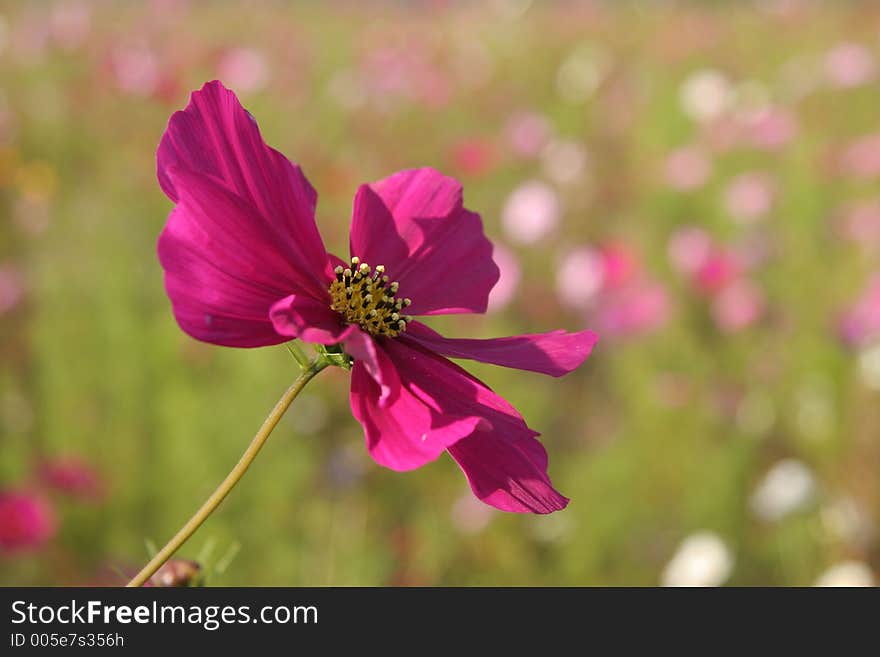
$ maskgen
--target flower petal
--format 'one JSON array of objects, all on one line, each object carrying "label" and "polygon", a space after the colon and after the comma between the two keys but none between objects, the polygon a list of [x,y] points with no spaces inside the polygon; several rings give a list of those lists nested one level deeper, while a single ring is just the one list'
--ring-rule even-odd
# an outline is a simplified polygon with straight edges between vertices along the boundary
[{"label": "flower petal", "polygon": [[465,358],[501,366],[542,373],[557,377],[564,375],[580,366],[590,354],[598,339],[596,334],[588,330],[572,333],[561,330],[540,334],[530,334],[490,339],[458,339],[446,338],[420,322],[410,322],[407,327],[405,338],[416,342],[430,350],[452,358]]},{"label": "flower petal", "polygon": [[430,168],[402,171],[368,186],[362,186],[355,199],[350,240],[351,254],[374,266],[383,263],[390,278],[400,283],[400,295],[412,298],[412,304],[406,312],[415,315],[453,313],[486,312],[489,292],[499,279],[499,269],[492,259],[492,244],[485,236],[480,216],[463,208],[461,183]]},{"label": "flower petal", "polygon": [[414,469],[434,460],[452,444],[471,433],[481,421],[478,417],[456,417],[442,414],[427,404],[412,390],[402,385],[393,393],[393,402],[387,404],[384,408],[379,405],[381,394],[379,386],[369,373],[363,361],[356,361],[352,370],[350,398],[352,413],[364,428],[368,451],[376,462],[393,470],[402,471]]},{"label": "flower petal", "polygon": [[288,295],[297,278],[283,257],[265,244],[259,232],[250,232],[248,227],[256,221],[252,208],[212,179],[180,170],[174,174],[181,191],[178,205],[171,213],[158,241],[158,257],[165,271],[165,286],[179,324],[184,331],[196,339],[227,346],[252,347],[281,343],[287,339],[276,332],[269,319],[269,308],[279,299]]},{"label": "flower petal", "polygon": [[329,301],[319,301],[307,295],[290,295],[273,304],[268,314],[275,331],[287,339],[298,338],[308,342],[330,345],[339,343],[358,330],[356,326],[346,325],[341,320],[339,314],[329,309]]},{"label": "flower petal", "polygon": [[400,391],[400,380],[396,369],[386,354],[376,343],[370,335],[357,328],[347,336],[345,342],[345,352],[354,358],[356,362],[362,363],[364,369],[380,388],[380,395],[378,401],[379,408],[383,408],[395,400]]},{"label": "flower petal", "polygon": [[448,450],[465,474],[475,495],[487,503],[505,511],[547,513],[564,508],[569,501],[554,489],[547,474],[547,456],[542,445],[535,439],[538,434],[527,426],[523,419],[511,405],[481,382],[448,360],[417,345],[399,340],[389,340],[382,345],[398,369],[403,388],[445,417],[473,417],[482,419],[467,436],[450,444]]},{"label": "flower petal", "polygon": [[498,432],[484,433],[479,431],[449,447],[449,452],[464,472],[474,494],[486,503],[499,509],[510,512],[547,514],[565,508],[570,501],[554,489],[546,473],[547,456],[542,444],[532,437],[521,436],[515,439],[509,439]]},{"label": "flower petal", "polygon": [[[157,152],[157,174],[161,188],[172,201],[180,202],[186,182],[173,174],[175,170],[184,170],[214,179],[251,208],[249,230],[277,255],[286,258],[298,275],[297,282],[315,296],[325,290],[333,275],[314,217],[317,195],[299,168],[280,153],[266,145],[252,116],[243,109],[234,93],[215,80],[193,93],[187,108],[172,115]],[[302,290],[288,289],[287,293]]]}]

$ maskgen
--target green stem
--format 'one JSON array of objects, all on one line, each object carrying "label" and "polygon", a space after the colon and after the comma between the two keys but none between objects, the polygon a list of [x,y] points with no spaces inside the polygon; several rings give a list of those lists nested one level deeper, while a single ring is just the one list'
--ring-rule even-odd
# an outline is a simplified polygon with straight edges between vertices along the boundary
[{"label": "green stem", "polygon": [[238,462],[218,487],[189,520],[173,537],[126,586],[138,587],[143,585],[192,535],[216,509],[235,486],[247,470],[282,417],[293,401],[311,379],[330,364],[328,360],[320,356],[308,364],[279,400],[267,417]]},{"label": "green stem", "polygon": [[296,341],[286,342],[285,346],[303,370],[307,369],[311,364],[311,363],[308,357],[299,346]]}]

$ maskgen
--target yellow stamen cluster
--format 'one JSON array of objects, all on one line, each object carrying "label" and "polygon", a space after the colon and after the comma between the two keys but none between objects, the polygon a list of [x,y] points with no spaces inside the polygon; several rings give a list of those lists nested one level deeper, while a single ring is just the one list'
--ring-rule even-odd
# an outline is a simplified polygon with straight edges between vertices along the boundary
[{"label": "yellow stamen cluster", "polygon": [[352,257],[350,267],[337,266],[335,270],[336,280],[330,285],[331,309],[339,312],[346,323],[359,325],[362,329],[375,336],[395,337],[406,330],[407,323],[413,318],[401,314],[401,310],[410,305],[411,299],[396,297],[400,285],[396,282],[390,282],[383,265],[376,266],[374,270],[366,263],[362,263],[358,257]]}]

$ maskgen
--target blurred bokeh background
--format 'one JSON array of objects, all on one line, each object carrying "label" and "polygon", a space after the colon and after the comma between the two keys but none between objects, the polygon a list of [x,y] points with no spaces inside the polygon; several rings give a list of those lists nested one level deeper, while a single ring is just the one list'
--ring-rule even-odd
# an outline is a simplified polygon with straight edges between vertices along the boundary
[{"label": "blurred bokeh background", "polygon": [[347,373],[337,369],[320,376],[298,400],[238,488],[181,553],[202,563],[209,584],[226,585],[757,585],[871,584],[880,572],[880,12],[877,4],[780,0],[724,3],[464,2],[209,3],[155,0],[148,2],[0,2],[0,584],[119,584],[181,525],[225,475],[298,368],[283,347],[239,351],[196,343],[178,330],[165,295],[154,245],[170,207],[155,181],[155,149],[169,116],[206,80],[221,78],[255,115],[268,142],[300,164],[319,193],[318,222],[331,251],[345,253],[351,200],[358,185],[411,166],[431,165],[464,181],[466,204],[482,214],[503,273],[487,316],[433,322],[452,335],[477,337],[591,326],[602,340],[584,367],[562,380],[468,364],[468,368],[513,402],[544,438],[555,484],[573,500],[568,510],[543,518],[502,514],[476,501],[449,458],[403,475],[373,465],[347,404]]}]

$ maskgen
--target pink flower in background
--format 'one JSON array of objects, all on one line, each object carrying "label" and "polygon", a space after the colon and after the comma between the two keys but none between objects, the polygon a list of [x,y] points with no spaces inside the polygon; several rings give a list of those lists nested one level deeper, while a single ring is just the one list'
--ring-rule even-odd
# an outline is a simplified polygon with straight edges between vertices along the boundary
[{"label": "pink flower in background", "polygon": [[38,468],[38,475],[41,482],[49,489],[83,500],[96,501],[103,496],[104,486],[96,470],[86,463],[76,458],[66,457],[67,458],[49,459],[40,464]]},{"label": "pink flower in background", "polygon": [[844,150],[841,156],[839,165],[841,173],[858,178],[874,178],[880,175],[880,132],[863,136],[850,143]]},{"label": "pink flower in background", "polygon": [[492,257],[499,269],[500,275],[499,279],[489,294],[487,312],[496,312],[508,305],[513,298],[518,288],[522,273],[519,261],[513,252],[499,244],[493,244]]},{"label": "pink flower in background", "polygon": [[696,147],[687,146],[674,150],[666,157],[664,173],[666,182],[671,188],[682,191],[690,191],[702,187],[709,179],[712,169],[712,163],[703,151]]},{"label": "pink flower in background", "polygon": [[709,295],[713,295],[718,292],[739,276],[742,270],[740,262],[734,253],[724,248],[715,247],[693,274],[693,283],[700,292]]},{"label": "pink flower in background", "polygon": [[549,141],[552,133],[551,127],[547,120],[539,114],[528,112],[520,112],[512,116],[508,121],[505,127],[505,133],[511,149],[515,155],[525,158],[536,157]]},{"label": "pink flower in background", "polygon": [[85,44],[91,29],[92,10],[85,2],[69,1],[56,4],[52,9],[49,16],[49,28],[52,39],[65,51],[72,51]]},{"label": "pink flower in background", "polygon": [[157,56],[153,50],[144,45],[118,48],[112,55],[111,62],[112,69],[118,88],[124,93],[142,97],[149,97],[158,90],[161,82],[161,73]]},{"label": "pink flower in background", "polygon": [[748,113],[743,119],[746,138],[750,145],[756,148],[772,151],[778,150],[786,145],[795,137],[797,130],[797,123],[794,115],[787,109],[776,107],[767,107],[756,111]]},{"label": "pink flower in background", "polygon": [[768,174],[761,172],[749,172],[738,176],[732,180],[725,191],[724,202],[727,212],[737,221],[743,223],[751,223],[763,217],[772,209],[775,198],[775,185],[773,180]]},{"label": "pink flower in background", "polygon": [[861,44],[849,42],[845,42],[836,46],[826,54],[824,61],[824,72],[829,83],[836,87],[845,88],[860,86],[872,81],[876,75],[876,63],[870,51]]},{"label": "pink flower in background", "polygon": [[0,552],[12,553],[36,550],[40,548],[55,535],[57,527],[55,514],[51,506],[43,499],[37,495],[22,490],[0,490]]},{"label": "pink flower in background", "polygon": [[875,274],[870,280],[862,295],[841,317],[839,323],[839,333],[841,338],[847,345],[859,347],[868,345],[880,338],[880,274]]},{"label": "pink flower in background", "polygon": [[450,159],[453,167],[468,175],[476,177],[486,174],[495,166],[497,158],[493,144],[489,140],[478,138],[468,138],[460,141],[453,145],[450,151]]},{"label": "pink flower in background", "polygon": [[602,260],[603,276],[603,285],[607,288],[618,288],[623,287],[637,278],[640,272],[640,263],[635,254],[629,247],[621,243],[609,243],[600,248],[600,256]]},{"label": "pink flower in background", "polygon": [[432,62],[428,52],[418,44],[390,45],[383,41],[364,54],[360,60],[360,72],[365,88],[369,92],[371,101],[382,111],[391,111],[399,105],[401,100],[417,103],[433,109],[444,107],[450,102],[454,89],[448,74]]},{"label": "pink flower in background", "polygon": [[598,331],[616,337],[630,337],[652,332],[662,327],[668,321],[670,308],[669,299],[664,287],[657,282],[646,280],[638,280],[626,286],[608,293],[601,301],[593,318]]},{"label": "pink flower in background", "polygon": [[10,265],[0,265],[0,316],[13,309],[21,301],[24,296],[24,283],[22,275],[17,269]]},{"label": "pink flower in background", "polygon": [[590,353],[597,338],[591,331],[549,333],[482,340],[445,338],[411,316],[484,312],[499,274],[479,216],[463,207],[461,184],[429,168],[402,171],[378,182],[361,186],[355,196],[350,237],[350,261],[328,255],[314,220],[317,195],[299,168],[263,142],[255,121],[221,83],[212,81],[193,94],[188,108],[173,115],[158,150],[158,180],[164,192],[176,204],[159,239],[158,251],[174,313],[182,329],[196,339],[220,345],[255,348],[296,339],[327,345],[339,345],[354,358],[350,395],[351,410],[364,428],[368,450],[375,461],[394,470],[411,470],[432,461],[446,450],[458,462],[478,499],[505,511],[547,513],[566,507],[568,500],[554,489],[547,474],[547,453],[518,412],[501,397],[445,357],[462,358],[560,376],[578,367]]},{"label": "pink flower in background", "polygon": [[629,246],[619,242],[613,242],[597,248],[582,247],[569,252],[563,259],[557,271],[556,284],[557,297],[562,304],[576,310],[583,311],[586,317],[597,326],[599,331],[612,337],[625,338],[649,333],[663,326],[669,318],[669,300],[664,287],[660,284],[647,278],[643,273],[641,263],[636,254]]},{"label": "pink flower in background", "polygon": [[579,184],[582,190],[582,183],[588,168],[588,158],[587,153],[583,146],[574,141],[566,140],[553,140],[541,152],[542,171],[550,180],[559,185],[570,185]]},{"label": "pink flower in background", "polygon": [[874,199],[860,202],[845,208],[840,212],[836,218],[835,224],[839,234],[843,238],[851,241],[863,247],[875,247],[880,246],[880,200]]},{"label": "pink flower in background", "polygon": [[681,273],[688,275],[695,275],[711,257],[714,249],[712,238],[706,231],[697,227],[687,226],[677,230],[670,236],[667,247],[668,256],[673,267]]},{"label": "pink flower in background", "polygon": [[747,279],[741,278],[725,286],[713,300],[712,305],[712,316],[720,330],[728,333],[740,331],[750,326],[761,317],[765,306],[765,298],[762,289],[755,283]]},{"label": "pink flower in background", "polygon": [[598,250],[591,247],[581,247],[567,254],[562,260],[557,270],[556,281],[556,290],[558,298],[562,304],[576,310],[584,310],[591,306],[596,296],[604,286],[604,260]]},{"label": "pink flower in background", "polygon": [[244,92],[255,92],[264,88],[270,78],[269,67],[265,55],[259,50],[252,48],[233,48],[224,52],[219,60],[217,69],[221,78],[225,79],[228,83]]},{"label": "pink flower in background", "polygon": [[511,240],[521,244],[532,244],[546,237],[555,230],[560,220],[561,210],[561,203],[557,194],[551,186],[533,179],[522,184],[509,195],[503,207],[501,221],[506,233]]}]

